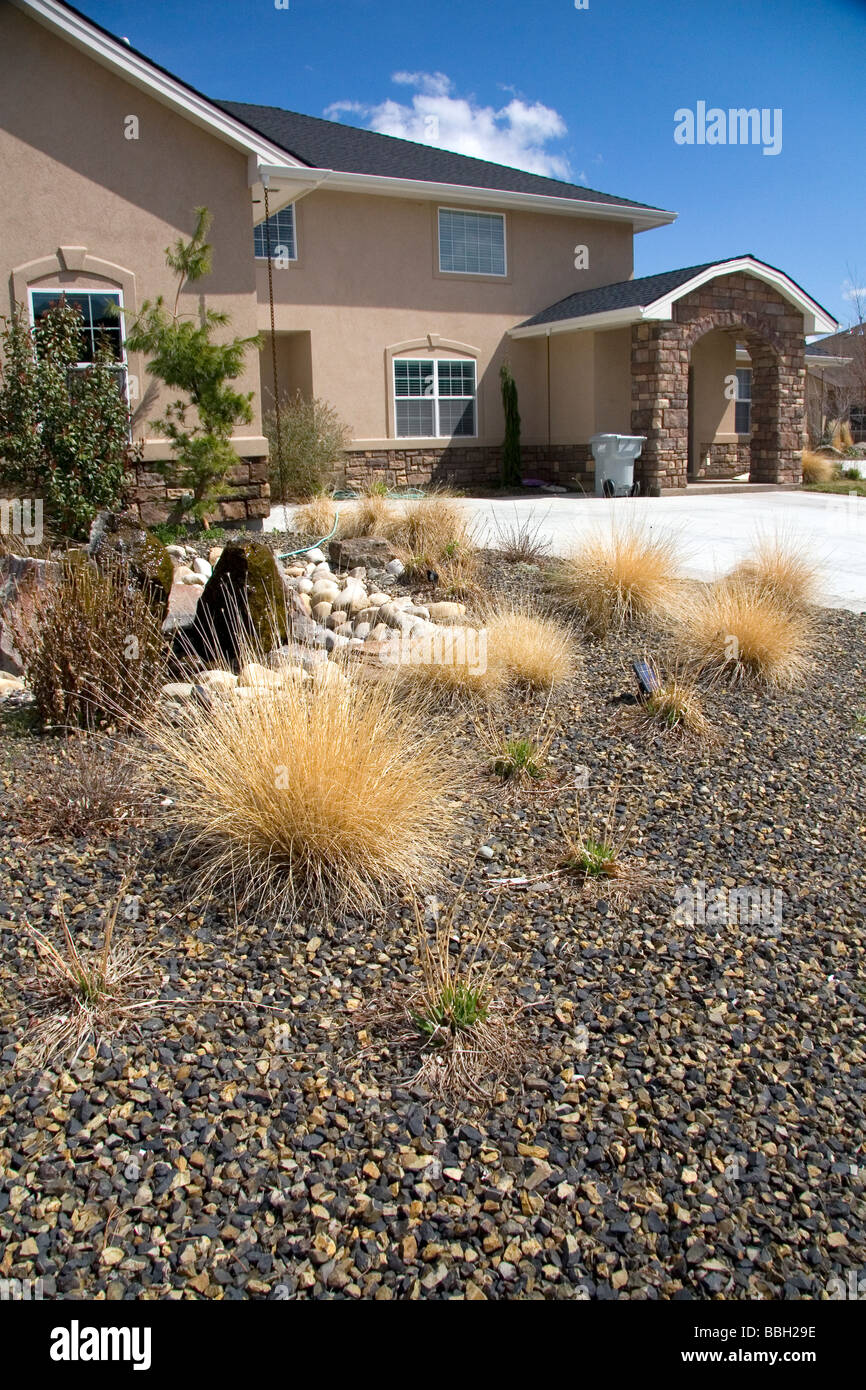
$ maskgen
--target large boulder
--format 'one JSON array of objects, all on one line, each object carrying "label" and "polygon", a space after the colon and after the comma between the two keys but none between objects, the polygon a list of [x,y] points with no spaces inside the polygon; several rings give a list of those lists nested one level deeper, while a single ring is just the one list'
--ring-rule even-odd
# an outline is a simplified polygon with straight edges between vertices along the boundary
[{"label": "large boulder", "polygon": [[174,636],[175,652],[179,656],[189,655],[210,660],[218,658],[230,663],[237,663],[245,641],[252,642],[263,654],[285,642],[291,625],[294,595],[288,587],[282,567],[271,550],[261,542],[243,541],[225,546],[199,598],[194,617],[189,625],[179,627]]},{"label": "large boulder", "polygon": [[133,580],[141,587],[153,609],[164,619],[168,612],[174,572],[171,557],[165,545],[134,518],[122,513],[103,511],[97,515],[92,524],[87,552],[98,563],[111,558],[120,560],[128,565]]},{"label": "large boulder", "polygon": [[57,562],[29,556],[5,555],[0,558],[0,671],[15,676],[22,676],[23,668],[14,637],[15,626],[28,620],[32,611],[34,593],[47,583],[59,578],[61,568]]},{"label": "large boulder", "polygon": [[375,570],[384,570],[386,565],[395,557],[395,551],[388,540],[380,537],[357,537],[331,540],[329,547],[330,562],[337,570],[346,571],[359,567]]}]

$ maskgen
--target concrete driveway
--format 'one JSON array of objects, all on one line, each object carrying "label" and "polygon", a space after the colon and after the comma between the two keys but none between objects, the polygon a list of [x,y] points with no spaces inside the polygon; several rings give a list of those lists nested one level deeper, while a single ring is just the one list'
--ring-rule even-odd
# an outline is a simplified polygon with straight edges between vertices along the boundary
[{"label": "concrete driveway", "polygon": [[[480,544],[496,545],[497,530],[531,518],[554,553],[566,554],[586,532],[619,518],[637,517],[650,526],[675,535],[680,543],[687,575],[708,580],[725,572],[746,554],[757,536],[780,533],[807,547],[821,567],[824,603],[866,613],[866,497],[782,491],[770,492],[694,495],[673,497],[606,500],[541,493],[516,499],[459,498]],[[265,525],[268,530],[285,526],[284,508],[276,508]]]},{"label": "concrete driveway", "polygon": [[718,495],[606,500],[544,494],[531,498],[510,500],[461,498],[479,541],[496,544],[497,528],[509,528],[531,516],[554,553],[566,554],[585,533],[616,520],[632,517],[678,538],[687,575],[707,580],[726,572],[748,552],[756,537],[780,533],[807,548],[821,568],[824,603],[866,613],[866,497],[793,492],[765,492],[753,494]]}]

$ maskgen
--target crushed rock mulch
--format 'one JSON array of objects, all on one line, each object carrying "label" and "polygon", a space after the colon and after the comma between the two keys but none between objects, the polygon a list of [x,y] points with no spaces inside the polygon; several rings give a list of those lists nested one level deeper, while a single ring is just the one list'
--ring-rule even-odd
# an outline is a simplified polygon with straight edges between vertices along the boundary
[{"label": "crushed rock mulch", "polygon": [[[502,977],[530,1006],[526,1063],[483,1103],[454,1109],[412,1085],[417,1060],[392,1049],[369,1022],[378,994],[413,976],[414,934],[408,897],[379,921],[303,919],[292,925],[238,923],[217,905],[199,911],[176,880],[167,822],[125,829],[113,841],[49,843],[24,837],[18,815],[57,748],[11,725],[2,737],[0,885],[0,1278],[41,1279],[45,1298],[825,1299],[866,1265],[864,861],[866,727],[856,720],[866,701],[866,619],[844,612],[821,612],[813,677],[796,693],[716,688],[705,697],[717,739],[708,749],[634,731],[630,663],[650,639],[639,633],[582,646],[581,674],[551,704],[551,782],[503,796],[468,710],[452,715],[453,752],[463,769],[448,902],[472,863],[456,921],[481,923],[495,902]],[[28,1071],[20,1056],[34,952],[20,925],[48,926],[58,896],[76,932],[90,939],[130,860],[138,917],[125,930],[155,952],[162,979],[160,1006],[140,1029],[54,1070]],[[653,880],[637,901],[621,908],[562,876],[539,878],[557,867],[577,801],[605,812],[618,779],[620,804],[636,809],[635,861]],[[687,922],[674,911],[678,887],[701,883],[710,891],[754,887],[781,893],[778,921]],[[544,700],[502,711],[513,732],[534,732]]]}]

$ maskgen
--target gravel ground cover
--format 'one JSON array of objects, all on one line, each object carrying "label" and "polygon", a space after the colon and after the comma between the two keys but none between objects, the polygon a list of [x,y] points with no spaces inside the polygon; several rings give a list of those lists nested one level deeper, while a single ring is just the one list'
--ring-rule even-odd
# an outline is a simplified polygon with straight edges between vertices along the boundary
[{"label": "gravel ground cover", "polygon": [[[45,842],[24,834],[23,809],[57,752],[8,710],[4,721],[0,867],[0,1278],[41,1278],[46,1298],[825,1299],[866,1267],[864,1105],[864,799],[866,619],[829,609],[819,615],[814,672],[803,689],[791,694],[716,687],[705,699],[716,737],[707,748],[635,731],[629,661],[651,645],[642,632],[581,644],[581,673],[550,703],[550,777],[527,789],[508,789],[491,775],[473,711],[453,711],[449,752],[463,768],[451,878],[438,895],[448,903],[469,871],[456,916],[459,926],[494,915],[502,976],[526,1003],[526,1058],[518,1074],[498,1080],[487,1102],[448,1107],[412,1083],[418,1060],[376,1033],[376,1003],[414,975],[414,933],[408,894],[379,921],[305,917],[291,925],[238,923],[217,904],[194,910],[176,877],[163,788],[154,789],[150,819],[103,841]],[[154,951],[161,977],[160,1004],[140,1030],[54,1071],[28,1071],[20,1057],[34,954],[21,923],[49,929],[56,900],[85,940],[132,863],[130,938]],[[632,852],[650,886],[625,909],[555,873],[576,804],[605,810],[618,779],[621,801],[638,814]],[[763,889],[772,908],[758,921],[686,919],[683,885],[718,903],[723,890]],[[500,712],[502,727],[532,733],[545,703],[542,696]],[[538,573],[514,567],[506,587],[536,585]]]}]

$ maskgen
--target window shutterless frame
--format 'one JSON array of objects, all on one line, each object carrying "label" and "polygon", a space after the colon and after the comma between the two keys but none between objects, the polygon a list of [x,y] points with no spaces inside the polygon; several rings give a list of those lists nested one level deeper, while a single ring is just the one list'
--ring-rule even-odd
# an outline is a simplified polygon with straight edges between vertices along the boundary
[{"label": "window shutterless frame", "polygon": [[[271,215],[269,219],[271,257],[277,260],[278,248],[286,248],[286,259],[293,261],[298,260],[297,230],[293,204],[291,204]],[[268,245],[265,221],[254,226],[254,254],[256,259],[268,260]]]},{"label": "window shutterless frame", "polygon": [[742,435],[748,435],[751,431],[752,381],[752,368],[737,368],[736,372],[737,384],[737,395],[735,399],[735,433]]},{"label": "window shutterless frame", "polygon": [[475,360],[470,358],[395,357],[392,364],[395,438],[477,438],[477,376]]},{"label": "window shutterless frame", "polygon": [[[508,278],[507,233],[505,214],[491,213],[470,209],[441,206],[437,210],[437,263],[440,274],[468,276],[497,279]],[[491,237],[489,248],[482,247],[481,243],[483,239],[480,234],[485,227],[491,230],[498,223],[501,227],[501,269],[488,269],[469,266],[460,269],[443,263],[443,232],[446,245],[451,244],[452,251],[456,251],[456,234],[461,228],[461,217],[464,249],[467,253],[470,249],[468,243],[473,240],[471,233],[475,231],[475,247],[480,263],[483,250],[488,248],[492,253],[499,250]]]},{"label": "window shutterless frame", "polygon": [[[133,405],[129,395],[128,363],[125,342],[123,310],[123,291],[119,288],[86,290],[76,287],[40,285],[28,288],[28,304],[31,326],[35,328],[37,320],[37,308],[40,298],[56,301],[63,297],[74,302],[83,298],[92,299],[99,298],[111,300],[116,303],[121,312],[117,322],[117,347],[116,364],[109,369],[117,372],[120,379],[120,388],[130,409]],[[94,327],[92,308],[83,330],[90,338],[91,351],[95,354],[99,329]],[[69,365],[70,373],[80,372],[92,366],[94,357]]]}]

